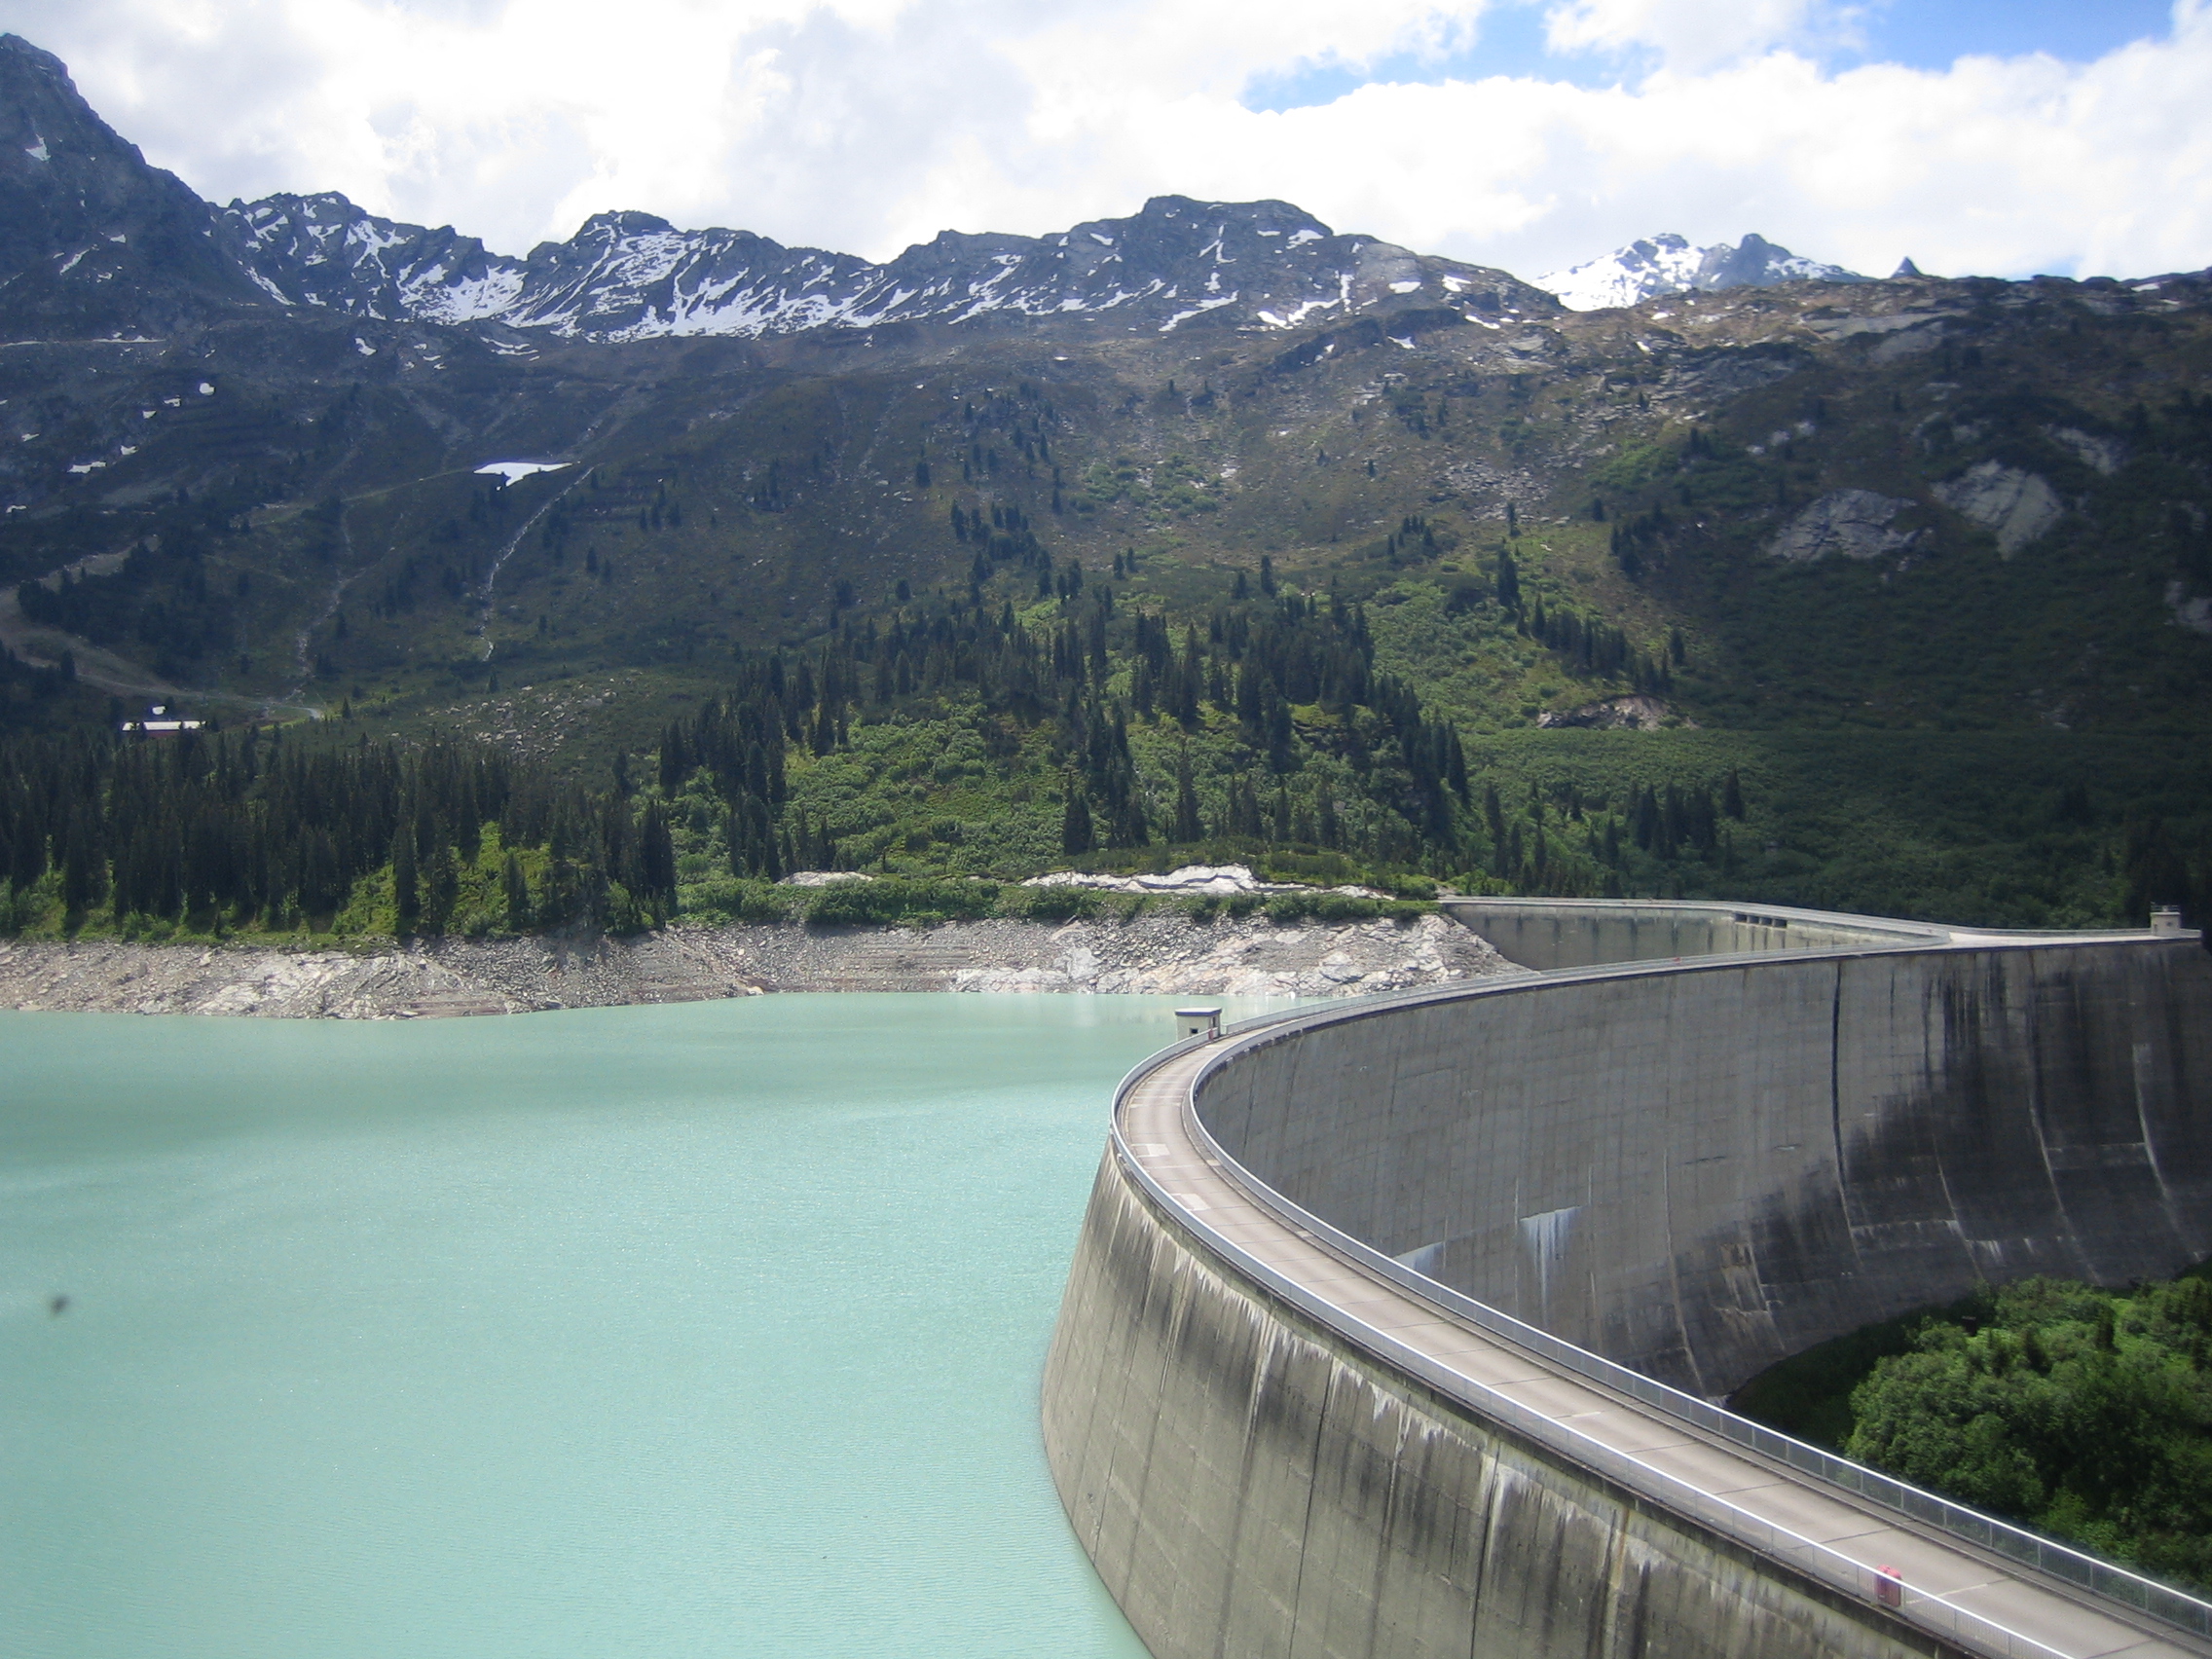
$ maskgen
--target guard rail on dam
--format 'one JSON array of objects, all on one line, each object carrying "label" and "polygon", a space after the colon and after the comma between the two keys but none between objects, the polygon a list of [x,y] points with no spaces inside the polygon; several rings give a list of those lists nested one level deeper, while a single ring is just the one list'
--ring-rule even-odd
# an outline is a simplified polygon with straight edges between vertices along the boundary
[{"label": "guard rail on dam", "polygon": [[[1124,1080],[1045,1373],[1044,1434],[1060,1497],[1107,1585],[1155,1655],[1995,1655],[2212,1654],[2212,1606],[1744,1422],[1710,1403],[1775,1359],[1870,1321],[2035,1272],[2123,1283],[2212,1256],[2212,966],[2193,934],[2009,935],[1756,907],[1486,901],[1461,917],[1494,940],[1541,940],[1560,970],[1298,1013],[1165,1051]],[[1626,941],[1644,961],[1581,967]]]}]

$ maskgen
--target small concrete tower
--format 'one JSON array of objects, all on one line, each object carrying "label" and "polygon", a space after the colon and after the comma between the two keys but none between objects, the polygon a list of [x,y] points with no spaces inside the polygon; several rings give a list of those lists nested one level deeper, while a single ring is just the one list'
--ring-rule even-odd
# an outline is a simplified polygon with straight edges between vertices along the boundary
[{"label": "small concrete tower", "polygon": [[2175,935],[2182,931],[2181,913],[2176,906],[2157,906],[2151,912],[2150,930],[2155,936]]},{"label": "small concrete tower", "polygon": [[1179,1037],[1184,1039],[1198,1038],[1209,1042],[1219,1038],[1221,1023],[1221,1009],[1213,1007],[1186,1007],[1175,1010]]}]

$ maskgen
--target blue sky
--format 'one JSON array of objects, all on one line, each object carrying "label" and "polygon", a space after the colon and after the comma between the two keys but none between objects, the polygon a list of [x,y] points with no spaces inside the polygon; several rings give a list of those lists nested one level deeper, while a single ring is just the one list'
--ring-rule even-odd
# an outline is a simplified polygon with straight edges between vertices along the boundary
[{"label": "blue sky", "polygon": [[[1811,31],[1796,47],[1833,71],[1880,61],[1918,69],[1944,70],[1968,55],[2012,57],[2041,53],[2070,63],[2087,63],[2135,41],[2166,39],[2172,30],[2167,0],[1892,0],[1854,8],[1830,26]],[[1310,61],[1255,75],[1242,89],[1240,102],[1256,112],[1323,106],[1367,84],[1428,85],[1499,75],[1529,77],[1585,87],[1604,87],[1646,73],[1659,59],[1652,49],[1553,51],[1546,46],[1546,7],[1537,0],[1507,0],[1477,20],[1473,45],[1441,54],[1391,53],[1368,62]]]}]

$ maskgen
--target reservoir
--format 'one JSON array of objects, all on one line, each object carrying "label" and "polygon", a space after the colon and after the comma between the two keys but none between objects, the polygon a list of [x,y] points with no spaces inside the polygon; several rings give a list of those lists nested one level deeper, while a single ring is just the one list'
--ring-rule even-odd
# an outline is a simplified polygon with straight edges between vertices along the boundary
[{"label": "reservoir", "polygon": [[1036,1422],[1039,1374],[1121,1072],[1173,1037],[1170,998],[805,995],[413,1024],[0,1014],[0,1652],[30,1659],[658,1659],[724,1655],[1143,1658],[1069,1530],[1049,1480]]}]

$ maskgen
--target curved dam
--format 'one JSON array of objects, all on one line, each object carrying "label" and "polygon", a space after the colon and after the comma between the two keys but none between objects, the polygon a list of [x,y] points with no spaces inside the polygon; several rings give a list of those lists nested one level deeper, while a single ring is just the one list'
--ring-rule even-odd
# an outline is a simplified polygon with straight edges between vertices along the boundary
[{"label": "curved dam", "polygon": [[1124,1082],[1046,1369],[1047,1454],[1077,1535],[1155,1655],[1784,1655],[2212,1653],[2212,1607],[1735,1419],[1713,1402],[1775,1359],[1875,1319],[2037,1272],[2124,1284],[2212,1256],[2212,968],[2194,934],[2003,935],[1761,907],[1481,900],[1459,917],[1540,974],[1291,1015],[1166,1051]]}]

